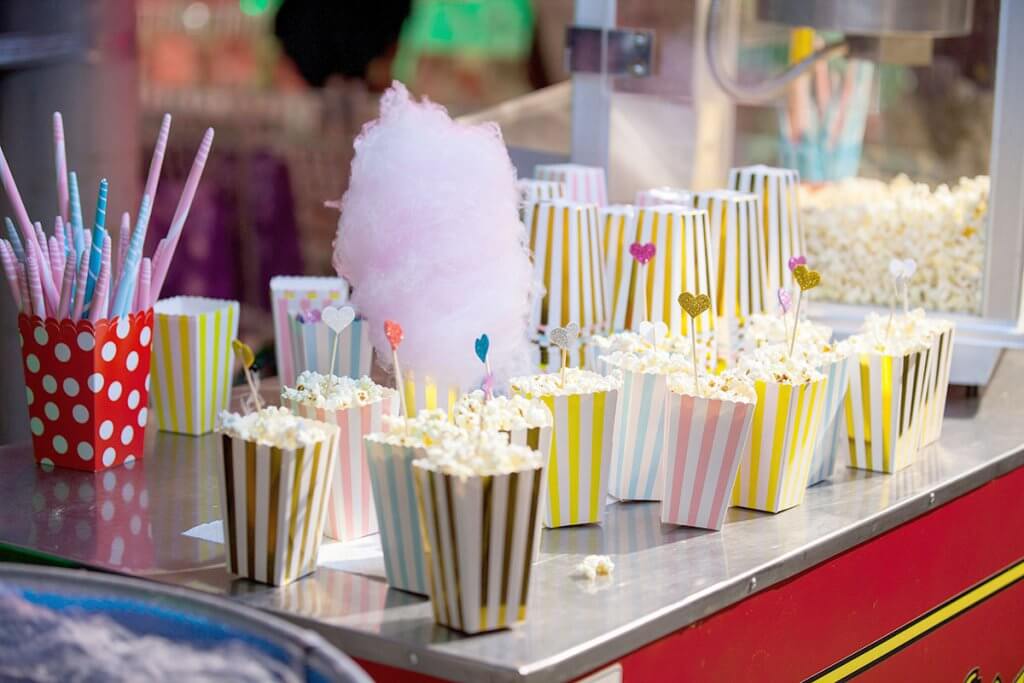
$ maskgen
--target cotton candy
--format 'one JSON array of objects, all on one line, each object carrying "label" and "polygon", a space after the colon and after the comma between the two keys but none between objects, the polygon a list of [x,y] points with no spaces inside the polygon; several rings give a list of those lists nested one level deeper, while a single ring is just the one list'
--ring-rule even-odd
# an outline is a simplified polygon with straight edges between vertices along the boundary
[{"label": "cotton candy", "polygon": [[371,340],[380,359],[390,366],[391,350],[382,331],[385,319],[400,322],[406,334],[398,352],[403,371],[455,382],[465,391],[479,386],[486,371],[474,352],[474,340],[485,332],[491,340],[488,359],[499,382],[529,370],[528,316],[531,304],[532,272],[524,225],[519,221],[515,172],[496,123],[470,126],[455,123],[443,108],[428,101],[415,102],[397,81],[382,97],[380,118],[366,126],[356,141],[349,187],[343,198],[332,264],[353,287],[351,303],[371,325]]}]

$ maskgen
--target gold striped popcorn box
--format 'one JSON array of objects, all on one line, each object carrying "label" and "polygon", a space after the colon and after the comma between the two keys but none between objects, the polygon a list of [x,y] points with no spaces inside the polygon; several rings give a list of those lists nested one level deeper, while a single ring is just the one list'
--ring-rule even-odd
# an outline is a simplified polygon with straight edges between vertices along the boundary
[{"label": "gold striped popcorn box", "polygon": [[618,390],[556,396],[544,395],[532,397],[542,399],[551,411],[554,419],[550,454],[547,461],[546,502],[543,521],[545,527],[550,528],[602,522],[604,518],[605,498],[611,458],[612,434]]},{"label": "gold striped popcorn box", "polygon": [[619,284],[628,273],[633,260],[629,253],[629,248],[636,240],[636,206],[619,204],[600,208],[600,212],[602,252],[604,259],[605,300],[609,314],[616,309]]},{"label": "gold striped popcorn box", "polygon": [[559,181],[551,180],[525,179],[517,179],[517,186],[521,204],[533,202],[556,199],[564,199],[566,195],[565,184]]},{"label": "gold striped popcorn box", "polygon": [[427,573],[419,511],[414,489],[413,460],[427,456],[424,448],[395,445],[384,442],[379,433],[365,437],[365,447],[379,529],[387,582],[391,587],[420,595],[429,595]]},{"label": "gold striped popcorn box", "polygon": [[191,435],[201,435],[214,431],[217,413],[228,408],[233,366],[232,341],[238,336],[239,302],[184,296],[159,301],[155,305],[154,345],[150,371],[153,406],[159,430]]},{"label": "gold striped popcorn box", "polygon": [[403,382],[405,390],[406,407],[410,416],[416,416],[421,410],[430,409],[438,409],[446,412],[450,421],[453,419],[455,405],[462,394],[462,390],[456,381],[440,379],[428,374],[403,369]]},{"label": "gold striped popcorn box", "polygon": [[796,385],[759,381],[754,382],[757,398],[748,445],[733,488],[731,505],[774,513],[796,506],[802,502],[806,489],[815,444],[824,412],[824,397],[827,379],[823,378],[817,381]]},{"label": "gold striped popcorn box", "polygon": [[309,446],[292,449],[277,448],[223,434],[220,458],[221,494],[228,571],[234,575],[270,585],[284,585],[315,571],[325,521],[330,482],[335,468],[337,429],[331,425],[329,438]]},{"label": "gold striped popcorn box", "polygon": [[[541,452],[541,462],[546,463],[550,460],[553,426],[535,427],[510,430],[504,430],[509,436],[510,445],[527,446],[532,450]],[[542,517],[538,515],[537,520],[538,527],[536,531],[534,544],[533,557],[538,558],[540,550]],[[541,510],[546,509],[547,493],[546,488],[542,487],[540,505]]]},{"label": "gold striped popcorn box", "polygon": [[678,297],[684,292],[710,295],[712,304],[709,314],[699,316],[695,322],[698,343],[705,345],[709,351],[703,360],[707,371],[714,372],[717,365],[716,335],[717,299],[715,285],[715,265],[706,211],[674,206],[643,207],[638,211],[636,241],[656,244],[657,255],[645,267],[630,258],[625,275],[617,285],[612,326],[614,330],[635,329],[645,320],[665,322],[671,335],[690,337],[690,320],[678,303]]},{"label": "gold striped popcorn box", "polygon": [[666,186],[662,186],[638,191],[635,197],[635,202],[636,206],[641,207],[663,205],[693,206],[693,194],[688,190]]},{"label": "gold striped popcorn box", "polygon": [[924,408],[924,423],[922,437],[922,446],[928,445],[940,439],[944,412],[949,383],[955,329],[952,321],[934,321],[936,332],[932,347],[932,355],[933,361],[926,388]]},{"label": "gold striped popcorn box", "polygon": [[664,413],[667,397],[667,374],[638,372],[622,369],[622,387],[618,393],[613,429],[611,466],[608,493],[621,500],[660,500],[663,492],[663,458],[665,446]]},{"label": "gold striped popcorn box", "polygon": [[[317,317],[309,320],[300,313],[289,313],[290,344],[292,351],[292,367],[297,376],[306,370],[326,374],[356,378],[370,375],[373,353],[369,337],[369,323],[359,317],[341,331],[339,336]],[[336,354],[334,347],[336,337],[338,342]]]},{"label": "gold striped popcorn box", "polygon": [[371,404],[341,409],[323,409],[282,397],[282,405],[286,405],[294,414],[307,418],[336,425],[339,430],[335,468],[328,496],[325,535],[345,542],[377,532],[378,527],[369,472],[367,465],[364,436],[382,431],[382,416],[399,414],[399,396],[396,390],[386,388],[384,398]]},{"label": "gold striped popcorn box", "polygon": [[892,473],[909,465],[914,461],[921,446],[924,426],[928,378],[934,358],[933,349],[930,347],[898,356],[870,353],[854,354],[850,371],[850,382],[844,406],[847,431],[849,439],[849,463],[851,467],[879,472]]},{"label": "gold striped popcorn box", "polygon": [[570,163],[561,164],[542,164],[535,167],[534,175],[535,179],[559,182],[565,186],[565,197],[571,201],[591,203],[603,206],[607,203],[607,184],[604,168]]},{"label": "gold striped popcorn box", "polygon": [[729,502],[729,498],[748,442],[756,403],[704,398],[670,391],[667,396],[664,420],[665,440],[664,488],[661,498],[661,522],[715,530],[721,529]]},{"label": "gold striped popcorn box", "polygon": [[342,306],[348,301],[349,285],[344,279],[335,277],[289,276],[276,276],[270,280],[270,295],[275,337],[275,357],[278,377],[283,385],[293,385],[301,368],[296,368],[294,343],[291,334],[290,316],[300,313],[309,314],[314,310],[318,311],[327,306]]},{"label": "gold striped popcorn box", "polygon": [[789,277],[788,261],[790,257],[804,254],[805,250],[800,218],[798,189],[800,184],[799,173],[795,170],[756,165],[730,169],[728,185],[731,189],[754,194],[760,197],[762,217],[763,242],[766,270],[766,285],[769,292],[776,292],[779,287],[788,287],[792,284]]},{"label": "gold striped popcorn box", "polygon": [[531,314],[531,329],[543,335],[554,328],[576,323],[585,336],[604,329],[607,321],[604,280],[604,260],[602,254],[597,205],[557,200],[527,204],[524,208],[524,215],[529,231],[529,244],[534,266],[534,280],[543,283],[544,295],[536,297]]},{"label": "gold striped popcorn box", "polygon": [[826,377],[826,386],[824,400],[824,411],[822,422],[816,441],[808,481],[808,486],[830,479],[834,471],[840,450],[846,446],[845,433],[842,428],[844,421],[841,413],[849,387],[849,377],[852,364],[850,356],[845,356],[818,368]]},{"label": "gold striped popcorn box", "polygon": [[535,556],[535,540],[539,530],[537,525],[544,474],[543,467],[504,474],[461,477],[431,470],[417,463],[413,467],[434,620],[439,624],[469,634],[506,628],[525,620],[531,569]]}]

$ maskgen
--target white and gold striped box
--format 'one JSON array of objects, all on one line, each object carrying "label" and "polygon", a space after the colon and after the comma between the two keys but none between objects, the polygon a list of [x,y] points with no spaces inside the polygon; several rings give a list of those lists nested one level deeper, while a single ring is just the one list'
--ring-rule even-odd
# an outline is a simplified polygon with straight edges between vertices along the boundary
[{"label": "white and gold striped box", "polygon": [[539,180],[555,181],[564,184],[567,199],[578,202],[586,202],[604,206],[607,202],[607,185],[604,167],[600,167],[569,163],[559,164],[540,164],[535,167],[534,177]]},{"label": "white and gold striped box", "polygon": [[924,411],[924,423],[922,435],[922,446],[928,445],[940,439],[946,399],[948,390],[954,342],[954,323],[937,319],[933,323],[936,333],[932,348],[933,361],[926,388]]},{"label": "white and gold striped box", "polygon": [[517,189],[519,193],[521,204],[540,201],[556,199],[564,199],[566,195],[565,184],[559,181],[550,180],[528,179],[522,178],[517,180]]},{"label": "white and gold striped box", "polygon": [[[619,283],[627,276],[633,260],[628,249],[636,240],[636,226],[637,210],[633,205],[617,204],[600,208],[602,253],[604,258],[605,299],[609,313],[615,310],[619,291]],[[609,324],[608,331],[619,331]]]}]

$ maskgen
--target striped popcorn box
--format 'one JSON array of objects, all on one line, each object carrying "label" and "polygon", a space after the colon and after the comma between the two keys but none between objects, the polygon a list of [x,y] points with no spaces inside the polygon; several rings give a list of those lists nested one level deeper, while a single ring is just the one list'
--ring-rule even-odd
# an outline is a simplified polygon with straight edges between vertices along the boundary
[{"label": "striped popcorn box", "polygon": [[448,418],[452,420],[455,404],[463,392],[457,382],[436,378],[428,374],[403,369],[403,381],[405,389],[406,406],[410,416],[414,416],[423,410],[442,410],[448,414]]},{"label": "striped popcorn box", "polygon": [[544,474],[542,467],[503,474],[479,475],[464,477],[430,469],[420,462],[413,466],[434,619],[437,623],[470,634],[506,628],[525,620],[531,568],[535,555],[538,514]]},{"label": "striped popcorn box", "polygon": [[[292,367],[297,376],[307,370],[327,374],[357,378],[370,374],[373,352],[369,337],[369,323],[363,319],[356,319],[338,335],[317,317],[309,321],[300,313],[288,313],[288,321],[292,354]],[[337,353],[331,361],[336,336],[338,340]]]},{"label": "striped popcorn box", "polygon": [[285,585],[314,571],[321,542],[331,478],[335,468],[337,428],[329,425],[329,438],[309,446],[292,449],[274,447],[223,434],[220,464],[222,507],[225,513],[224,525],[228,571],[234,575],[270,585]]},{"label": "striped popcorn box", "polygon": [[927,380],[934,358],[933,348],[929,347],[902,355],[885,355],[874,353],[855,353],[851,362],[849,386],[844,406],[849,440],[850,467],[874,471],[892,473],[914,462],[921,444],[925,418],[925,400]]},{"label": "striped popcorn box", "polygon": [[282,384],[287,385],[293,384],[299,372],[294,365],[294,354],[289,315],[304,312],[319,311],[325,306],[340,306],[348,300],[349,286],[345,279],[333,277],[278,276],[270,280],[270,295],[275,337],[275,353],[277,372]]},{"label": "striped popcorn box", "polygon": [[543,296],[536,297],[531,315],[531,329],[543,335],[550,329],[576,323],[584,335],[603,330],[607,322],[604,280],[604,261],[602,254],[597,205],[557,200],[527,204],[524,208],[525,220],[529,228],[530,250],[533,256],[534,278],[545,286]]},{"label": "striped popcorn box", "polygon": [[697,397],[672,388],[666,399],[664,432],[665,436],[664,492],[661,496],[660,519],[665,523],[717,530],[721,528],[729,502],[729,493],[734,485],[753,422],[756,397],[751,387],[747,400],[727,400],[720,398]]},{"label": "striped popcorn box", "polygon": [[556,199],[564,199],[566,196],[566,189],[564,183],[559,181],[531,179],[517,179],[517,188],[520,198],[522,204],[533,202]]},{"label": "striped popcorn box", "polygon": [[693,194],[688,190],[666,186],[659,187],[641,190],[636,193],[635,202],[636,206],[641,207],[664,205],[693,206]]},{"label": "striped popcorn box", "polygon": [[951,367],[955,328],[952,322],[941,320],[930,321],[936,333],[932,348],[932,357],[931,372],[928,378],[924,402],[924,424],[922,430],[922,446],[929,445],[940,438]]},{"label": "striped popcorn box", "polygon": [[356,539],[376,532],[378,528],[363,437],[382,430],[382,416],[399,414],[399,394],[393,389],[385,389],[383,398],[372,403],[334,410],[321,408],[282,395],[282,403],[294,413],[303,417],[336,425],[339,429],[335,466],[327,501],[328,506],[325,533],[328,537],[344,541]]},{"label": "striped popcorn box", "polygon": [[157,302],[154,306],[155,319],[153,356],[150,372],[153,404],[159,430],[191,435],[201,435],[214,431],[217,413],[228,408],[233,364],[232,341],[238,336],[239,302],[195,297],[175,297]]},{"label": "striped popcorn box", "polygon": [[715,322],[717,315],[715,280],[716,271],[706,211],[676,206],[643,207],[638,211],[636,241],[656,244],[657,255],[644,267],[632,259],[618,286],[613,315],[612,330],[637,329],[642,320],[665,322],[671,335],[690,338],[689,320],[676,301],[683,291],[708,294],[712,300],[711,315],[699,317],[696,322],[697,341],[711,351],[704,359],[704,366],[713,373],[717,365]]},{"label": "striped popcorn box", "polygon": [[619,288],[619,284],[626,275],[633,260],[629,253],[629,248],[636,240],[636,208],[632,205],[619,204],[600,208],[600,215],[602,253],[604,257],[605,300],[609,313],[615,310]]},{"label": "striped popcorn box", "polygon": [[827,380],[823,377],[817,380],[794,385],[756,380],[754,384],[757,400],[754,412],[750,437],[732,493],[731,505],[775,513],[800,504],[805,494],[815,442],[821,426]]},{"label": "striped popcorn box", "polygon": [[764,236],[763,245],[766,270],[766,286],[769,292],[775,292],[778,288],[789,285],[788,258],[805,253],[800,217],[798,194],[800,179],[798,171],[759,165],[730,169],[728,185],[731,189],[752,193],[759,197],[764,218],[762,226]]},{"label": "striped popcorn box", "polygon": [[421,520],[415,496],[412,464],[414,460],[425,456],[425,448],[396,445],[387,442],[384,434],[372,434],[365,438],[365,449],[379,528],[387,581],[390,587],[422,595],[429,595],[421,530]]},{"label": "striped popcorn box", "polygon": [[607,203],[607,186],[604,168],[568,163],[563,164],[543,164],[535,166],[534,179],[560,182],[565,186],[566,198],[572,201],[592,203],[603,206]]},{"label": "striped popcorn box", "polygon": [[[512,380],[513,392],[529,397],[542,399],[554,417],[551,449],[547,466],[547,484],[544,526],[550,528],[603,522],[605,501],[611,457],[612,434],[618,390],[617,380],[578,370],[569,370],[569,384],[564,393],[533,393],[535,380],[556,375],[542,375]],[[601,387],[614,387],[594,391],[579,389],[573,394],[573,380],[579,377],[600,381]]]},{"label": "striped popcorn box", "polygon": [[618,394],[612,438],[611,468],[608,493],[621,500],[660,500],[663,492],[663,456],[665,444],[664,425],[664,413],[667,396],[667,374],[638,372],[622,368],[622,386]]},{"label": "striped popcorn box", "polygon": [[768,292],[766,284],[765,252],[762,242],[760,199],[756,194],[725,190],[694,193],[693,207],[708,211],[712,249],[716,267],[716,305],[719,317],[719,331],[729,358],[738,351],[740,332],[751,315],[766,312],[770,301],[774,301],[774,295]]},{"label": "striped popcorn box", "polygon": [[808,486],[830,479],[833,473],[840,449],[846,445],[841,437],[843,420],[840,414],[849,386],[849,376],[852,363],[850,355],[844,355],[820,367],[819,370],[826,375],[826,383],[822,423],[814,448],[808,480]]}]

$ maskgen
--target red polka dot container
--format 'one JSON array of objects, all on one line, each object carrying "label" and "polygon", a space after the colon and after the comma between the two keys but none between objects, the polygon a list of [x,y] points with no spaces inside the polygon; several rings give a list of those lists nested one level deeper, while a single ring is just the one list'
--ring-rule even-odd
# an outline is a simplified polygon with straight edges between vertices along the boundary
[{"label": "red polka dot container", "polygon": [[47,319],[21,314],[19,320],[23,367],[35,460],[45,467],[60,467],[91,471],[97,471],[135,461],[143,456],[144,434],[148,416],[149,371],[154,311],[150,309],[121,319],[102,320],[97,322]]}]

